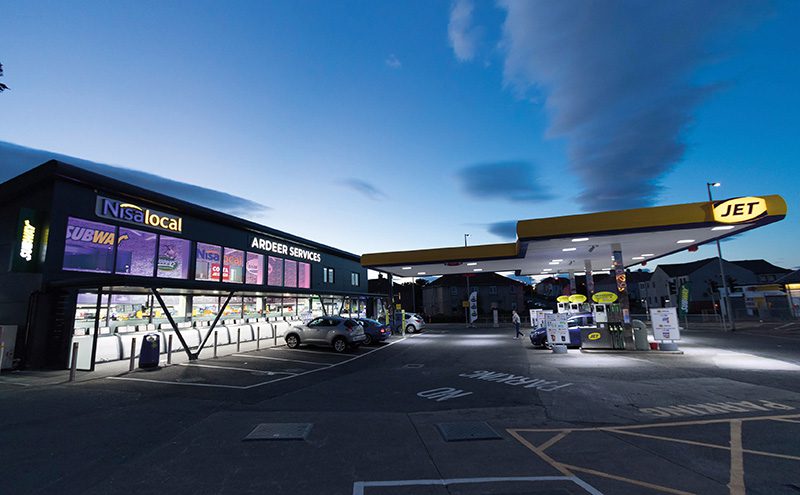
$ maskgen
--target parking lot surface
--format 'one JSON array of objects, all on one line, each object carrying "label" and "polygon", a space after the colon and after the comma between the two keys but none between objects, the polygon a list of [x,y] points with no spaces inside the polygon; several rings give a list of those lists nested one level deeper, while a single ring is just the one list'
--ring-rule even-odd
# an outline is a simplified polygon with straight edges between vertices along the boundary
[{"label": "parking lot surface", "polygon": [[[270,348],[71,384],[26,387],[5,376],[0,383],[0,441],[5,446],[0,476],[10,493],[282,493],[390,495],[410,494],[749,493],[799,493],[800,484],[800,338],[795,334],[737,334],[714,332],[685,332],[681,355],[651,352],[594,354],[571,350],[564,356],[531,347],[527,339],[513,340],[513,329],[471,328],[455,325],[431,325],[426,332],[338,355],[328,348]],[[244,438],[265,431],[262,439]]]}]

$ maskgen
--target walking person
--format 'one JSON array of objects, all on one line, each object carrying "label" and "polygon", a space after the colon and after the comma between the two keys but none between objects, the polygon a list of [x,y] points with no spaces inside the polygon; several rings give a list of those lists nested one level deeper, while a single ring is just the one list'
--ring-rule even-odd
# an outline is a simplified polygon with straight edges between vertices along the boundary
[{"label": "walking person", "polygon": [[521,321],[520,317],[515,310],[513,311],[512,312],[512,321],[515,327],[515,335],[514,339],[519,339],[519,338],[524,335],[520,332],[520,327]]}]

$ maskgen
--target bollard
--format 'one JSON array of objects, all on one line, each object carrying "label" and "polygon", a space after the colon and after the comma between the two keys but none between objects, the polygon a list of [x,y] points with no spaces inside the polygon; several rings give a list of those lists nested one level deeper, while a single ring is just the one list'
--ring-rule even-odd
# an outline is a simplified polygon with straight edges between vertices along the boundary
[{"label": "bollard", "polygon": [[71,361],[69,376],[68,382],[72,382],[75,380],[77,363],[77,359],[79,344],[78,342],[73,343]]},{"label": "bollard", "polygon": [[217,350],[218,340],[217,331],[215,331],[214,334],[213,356],[215,358],[217,358]]},{"label": "bollard", "polygon": [[257,333],[256,331],[257,335],[256,343],[257,345],[257,350],[260,350],[260,325],[258,325],[257,327],[256,325]]},{"label": "bollard", "polygon": [[170,334],[168,337],[167,350],[167,364],[171,364],[171,352],[173,337],[174,336]]},{"label": "bollard", "polygon": [[237,346],[236,348],[237,352],[240,352],[240,344],[241,332],[241,328],[237,328]]},{"label": "bollard", "polygon": [[134,370],[135,362],[135,360],[136,338],[134,337],[131,342],[131,351],[130,355],[129,372],[131,372]]}]

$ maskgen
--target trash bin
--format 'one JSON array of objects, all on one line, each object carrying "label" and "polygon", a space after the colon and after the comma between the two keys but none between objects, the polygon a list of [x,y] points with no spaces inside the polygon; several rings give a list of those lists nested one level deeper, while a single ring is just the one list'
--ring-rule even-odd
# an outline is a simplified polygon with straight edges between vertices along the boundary
[{"label": "trash bin", "polygon": [[648,340],[648,332],[646,327],[641,327],[635,326],[633,329],[633,334],[636,351],[646,351],[650,350],[650,346]]},{"label": "trash bin", "polygon": [[147,369],[152,368],[156,368],[159,366],[160,354],[160,335],[156,333],[147,333],[144,337],[141,345],[139,359],[139,368]]}]

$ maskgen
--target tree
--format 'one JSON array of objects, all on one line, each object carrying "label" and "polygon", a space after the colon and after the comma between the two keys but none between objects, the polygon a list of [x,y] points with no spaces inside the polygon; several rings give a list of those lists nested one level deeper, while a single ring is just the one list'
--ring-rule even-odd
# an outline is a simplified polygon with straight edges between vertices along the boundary
[{"label": "tree", "polygon": [[[0,83],[0,92],[4,91],[9,89],[8,86],[2,83]],[[0,64],[0,77],[4,76],[3,75],[3,67],[1,63]]]}]

